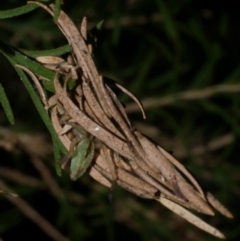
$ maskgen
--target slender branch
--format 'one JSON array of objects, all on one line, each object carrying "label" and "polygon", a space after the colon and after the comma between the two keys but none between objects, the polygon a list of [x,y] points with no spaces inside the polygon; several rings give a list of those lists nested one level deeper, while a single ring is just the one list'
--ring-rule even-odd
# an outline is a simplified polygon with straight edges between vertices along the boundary
[{"label": "slender branch", "polygon": [[[205,89],[199,90],[190,90],[182,92],[175,93],[165,97],[157,98],[147,98],[141,101],[144,107],[144,109],[149,109],[158,107],[162,106],[166,106],[173,105],[175,101],[184,100],[189,101],[198,100],[202,99],[209,98],[219,93],[236,93],[240,92],[240,84],[229,85],[223,84],[222,85],[218,85],[209,87]],[[138,112],[139,110],[138,105],[137,107],[136,103],[132,102],[133,103],[128,104],[126,108],[126,112],[129,113]]]},{"label": "slender branch", "polygon": [[19,197],[15,198],[16,197],[6,196],[6,199],[18,208],[21,212],[35,223],[41,229],[49,236],[54,240],[59,241],[69,241],[69,239],[64,236],[42,216],[34,209],[23,199]]}]

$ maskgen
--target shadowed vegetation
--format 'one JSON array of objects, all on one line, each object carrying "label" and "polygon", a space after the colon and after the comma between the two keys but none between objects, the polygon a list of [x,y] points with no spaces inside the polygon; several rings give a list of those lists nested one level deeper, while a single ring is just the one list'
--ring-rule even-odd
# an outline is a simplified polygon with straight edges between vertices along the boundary
[{"label": "shadowed vegetation", "polygon": [[[143,121],[138,107],[119,92],[119,97],[124,104],[134,126],[153,139],[179,159],[196,177],[201,185],[212,193],[233,212],[235,219],[229,221],[217,214],[215,217],[202,217],[207,221],[225,233],[229,240],[237,240],[240,231],[238,230],[239,216],[237,201],[239,197],[239,177],[238,144],[240,131],[239,124],[240,79],[239,56],[238,15],[233,6],[229,6],[199,4],[189,0],[177,4],[173,1],[104,1],[74,1],[68,0],[62,7],[79,27],[83,16],[87,15],[91,29],[104,18],[105,35],[101,46],[101,36],[94,52],[94,59],[100,73],[117,81],[130,90],[140,99],[145,107],[147,119]],[[108,190],[86,175],[76,182],[70,181],[69,175],[63,171],[62,177],[57,176],[54,166],[52,140],[42,120],[50,131],[52,127],[44,116],[44,110],[38,105],[38,97],[27,82],[21,81],[13,68],[4,56],[0,54],[1,70],[0,68],[1,84],[9,101],[1,94],[3,107],[8,109],[9,102],[16,122],[12,127],[8,121],[13,122],[12,112],[7,112],[7,118],[2,108],[0,115],[0,131],[1,159],[0,172],[1,188],[18,194],[22,199],[18,202],[12,197],[1,197],[0,220],[0,237],[4,240],[19,240],[30,232],[32,237],[25,240],[52,240],[41,228],[40,223],[50,222],[56,229],[45,231],[64,241],[64,236],[71,240],[96,240],[100,235],[106,240],[217,240],[192,226],[157,203],[140,199],[118,187],[114,188],[112,204],[108,200]],[[0,20],[1,38],[1,51],[12,57],[13,61],[19,62],[26,52],[28,56],[36,57],[39,53],[30,51],[54,49],[68,44],[49,16],[40,9],[13,18],[5,12],[0,12],[0,18],[9,17]],[[7,1],[1,4],[1,11],[23,6],[26,1]],[[35,211],[42,214],[33,221],[29,220],[30,210],[26,203]],[[68,46],[60,49],[45,52],[50,55],[69,52]],[[60,150],[65,151],[55,137],[55,156],[60,155]],[[42,72],[41,66],[32,65],[31,59],[27,59],[29,68]],[[19,52],[9,52],[6,44],[22,50]],[[44,70],[45,77],[53,78],[52,73]],[[21,13],[17,8],[16,15]],[[55,233],[57,229],[61,234]]]}]

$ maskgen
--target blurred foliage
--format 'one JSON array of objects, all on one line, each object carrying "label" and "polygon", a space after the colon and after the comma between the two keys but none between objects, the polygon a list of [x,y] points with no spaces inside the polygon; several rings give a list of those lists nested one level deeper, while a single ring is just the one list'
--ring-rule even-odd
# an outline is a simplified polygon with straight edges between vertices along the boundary
[{"label": "blurred foliage", "polygon": [[[142,131],[156,140],[165,148],[173,153],[197,178],[202,186],[210,191],[234,213],[235,219],[229,221],[217,214],[216,217],[204,217],[204,219],[224,232],[230,241],[239,240],[240,234],[239,226],[240,220],[239,202],[240,192],[239,182],[240,176],[239,154],[240,118],[239,110],[240,104],[239,90],[240,72],[240,38],[239,31],[240,25],[238,9],[235,1],[172,1],[155,0],[150,1],[136,0],[77,1],[65,0],[63,8],[79,27],[83,15],[88,17],[90,29],[104,18],[105,36],[102,46],[96,50],[94,57],[100,73],[119,81],[142,100],[157,100],[157,105],[146,108],[147,118],[144,122],[139,113],[130,113],[131,121]],[[62,177],[57,176],[54,167],[53,155],[51,150],[41,157],[47,170],[59,186],[63,195],[57,195],[53,186],[43,176],[44,171],[37,168],[28,151],[29,147],[19,145],[13,151],[0,147],[0,178],[10,190],[18,194],[64,235],[71,240],[95,240],[100,239],[109,240],[217,240],[194,227],[153,201],[142,200],[117,187],[114,191],[112,204],[108,200],[108,190],[86,175],[77,182],[71,182],[67,174],[63,172]],[[45,50],[60,47],[67,43],[50,16],[41,9],[38,9],[18,17],[0,20],[0,40],[14,47],[29,50]],[[31,135],[48,133],[23,84],[6,58],[0,54],[0,80],[12,108],[15,119],[15,125],[11,127],[2,108],[0,112],[0,127],[18,133]],[[0,237],[4,240],[53,240],[6,199],[0,195]],[[178,99],[165,106],[161,104],[161,97],[170,96],[178,98],[179,92],[200,90],[206,91],[210,88],[220,84],[236,86],[235,91],[229,91],[227,87],[209,97],[182,99]],[[1,1],[0,11],[19,7],[27,3],[21,0]],[[52,145],[48,142],[44,146],[34,146],[43,152]],[[127,107],[129,101],[123,96],[119,96]],[[25,181],[19,174],[23,175],[29,181]],[[5,169],[13,171],[7,175]]]}]

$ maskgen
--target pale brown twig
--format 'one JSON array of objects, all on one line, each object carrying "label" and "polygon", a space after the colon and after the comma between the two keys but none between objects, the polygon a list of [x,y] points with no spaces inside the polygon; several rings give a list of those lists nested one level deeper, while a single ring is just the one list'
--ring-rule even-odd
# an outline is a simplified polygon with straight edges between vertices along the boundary
[{"label": "pale brown twig", "polygon": [[23,199],[19,197],[15,198],[16,197],[6,196],[6,200],[7,199],[14,205],[26,216],[30,219],[41,229],[49,236],[54,240],[59,241],[69,241],[69,239],[64,236],[54,227],[44,218],[34,209]]},{"label": "pale brown twig", "polygon": [[16,170],[4,167],[0,167],[0,176],[4,178],[5,179],[13,181],[23,185],[27,185],[33,187],[37,187],[42,186],[43,183],[39,180],[37,178],[26,175]]},{"label": "pale brown twig", "polygon": [[[221,84],[219,85],[213,86],[200,90],[190,90],[182,92],[174,93],[168,96],[157,98],[150,98],[142,100],[142,103],[145,109],[147,109],[171,105],[175,102],[181,100],[191,101],[209,98],[219,93],[236,93],[240,92],[240,85],[238,84],[226,85],[228,84]],[[129,113],[138,112],[139,110],[138,106],[134,103],[129,103],[126,108],[126,112]]]},{"label": "pale brown twig", "polygon": [[40,158],[36,156],[31,155],[31,160],[33,164],[41,176],[46,185],[51,191],[52,193],[56,198],[61,198],[59,197],[63,196],[63,193],[61,189],[57,183],[55,179],[56,178],[53,178],[49,169],[48,169]]}]

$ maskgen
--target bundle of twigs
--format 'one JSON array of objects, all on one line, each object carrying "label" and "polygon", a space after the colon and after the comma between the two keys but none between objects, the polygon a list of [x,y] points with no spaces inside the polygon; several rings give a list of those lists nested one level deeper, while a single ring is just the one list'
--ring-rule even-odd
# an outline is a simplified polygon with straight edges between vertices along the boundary
[{"label": "bundle of twigs", "polygon": [[[61,11],[56,23],[67,39],[72,49],[72,63],[64,62],[56,63],[54,58],[48,57],[39,59],[45,66],[53,69],[56,73],[54,81],[55,93],[51,98],[47,99],[40,83],[39,78],[27,69],[22,67],[33,79],[43,102],[50,116],[54,127],[60,139],[69,153],[61,163],[64,168],[82,138],[86,138],[86,134],[90,136],[89,146],[96,142],[101,143],[93,149],[93,160],[90,168],[86,169],[94,179],[105,186],[113,188],[115,183],[127,190],[143,198],[154,199],[195,225],[204,230],[220,238],[224,238],[223,234],[194,215],[188,209],[214,216],[213,207],[227,217],[232,219],[232,214],[225,208],[209,193],[204,193],[197,182],[181,163],[157,144],[148,139],[132,126],[122,105],[113,91],[112,87],[120,89],[134,99],[145,116],[142,106],[135,96],[116,82],[108,83],[99,74],[92,59],[91,50],[86,42],[87,34],[87,23],[84,17],[80,33],[73,23],[64,12]],[[53,15],[54,11],[54,5],[47,6],[37,2],[28,2],[37,4]],[[67,88],[69,78],[75,79],[75,86],[71,89]]]}]

